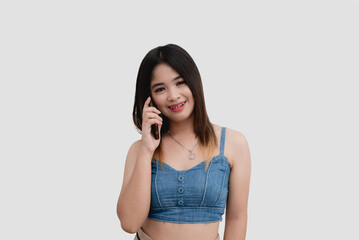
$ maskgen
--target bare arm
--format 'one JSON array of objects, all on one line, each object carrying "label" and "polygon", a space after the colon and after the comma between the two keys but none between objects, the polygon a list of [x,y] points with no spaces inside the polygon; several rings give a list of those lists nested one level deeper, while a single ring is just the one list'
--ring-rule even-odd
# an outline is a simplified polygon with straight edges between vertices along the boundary
[{"label": "bare arm", "polygon": [[120,220],[122,229],[129,233],[136,233],[145,221],[149,213],[151,197],[151,162],[154,151],[159,146],[160,139],[155,140],[151,134],[151,125],[155,123],[159,124],[159,131],[162,124],[162,119],[157,115],[159,111],[153,107],[148,107],[150,98],[146,100],[143,114],[142,139],[134,143],[131,147],[127,155],[124,173],[123,183],[117,206],[117,214]]},{"label": "bare arm", "polygon": [[229,138],[231,139],[228,148],[231,152],[233,163],[229,183],[229,190],[227,202],[225,229],[224,236],[224,240],[245,240],[247,227],[247,210],[249,190],[250,181],[251,165],[249,147],[245,136],[239,132],[231,131]]},{"label": "bare arm", "polygon": [[123,230],[129,233],[135,233],[142,225],[147,218],[150,206],[151,188],[151,165],[152,153],[147,151],[146,149],[139,149],[141,143],[138,142],[134,143],[129,151],[126,161],[124,178],[121,192],[118,200],[117,209],[117,213],[120,220]]}]

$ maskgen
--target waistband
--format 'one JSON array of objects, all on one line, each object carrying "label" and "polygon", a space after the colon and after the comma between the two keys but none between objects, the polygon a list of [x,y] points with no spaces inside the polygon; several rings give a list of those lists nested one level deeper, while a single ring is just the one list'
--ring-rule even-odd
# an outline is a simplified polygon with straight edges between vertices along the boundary
[{"label": "waistband", "polygon": [[185,223],[202,223],[215,222],[222,221],[222,215],[224,214],[225,208],[211,207],[172,207],[170,208],[165,208],[151,209],[149,213],[148,217],[155,220],[168,222]]},{"label": "waistband", "polygon": [[[144,232],[143,232],[142,228],[141,227],[136,234],[135,238],[133,239],[136,240],[155,240],[151,238]],[[216,240],[220,240],[220,237],[218,233],[217,236]]]}]

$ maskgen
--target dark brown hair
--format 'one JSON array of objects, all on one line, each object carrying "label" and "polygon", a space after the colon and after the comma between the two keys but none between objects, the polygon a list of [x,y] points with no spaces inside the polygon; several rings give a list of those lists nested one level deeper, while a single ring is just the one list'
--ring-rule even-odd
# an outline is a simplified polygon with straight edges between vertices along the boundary
[{"label": "dark brown hair", "polygon": [[[173,44],[168,44],[168,45],[156,47],[148,52],[142,61],[140,65],[137,77],[135,97],[133,112],[133,120],[135,125],[139,131],[142,131],[142,112],[145,100],[150,96],[150,84],[153,70],[159,63],[167,63],[182,76],[192,93],[194,100],[194,130],[196,135],[199,140],[199,145],[202,149],[203,154],[207,148],[209,150],[207,153],[206,170],[213,154],[214,149],[217,145],[217,139],[212,125],[207,114],[201,77],[197,67],[193,59],[184,49],[177,45]],[[163,124],[161,128],[161,135],[169,130],[169,122],[166,116],[162,115],[163,120]],[[158,156],[162,166],[162,163],[160,156],[160,144],[155,152],[155,156]]]}]

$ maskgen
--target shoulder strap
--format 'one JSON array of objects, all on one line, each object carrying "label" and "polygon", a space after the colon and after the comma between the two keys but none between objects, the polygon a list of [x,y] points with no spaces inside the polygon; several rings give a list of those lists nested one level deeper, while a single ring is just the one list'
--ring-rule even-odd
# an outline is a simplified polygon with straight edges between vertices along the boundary
[{"label": "shoulder strap", "polygon": [[220,148],[220,154],[223,155],[224,153],[225,142],[225,138],[226,128],[224,127],[222,127],[221,133]]}]

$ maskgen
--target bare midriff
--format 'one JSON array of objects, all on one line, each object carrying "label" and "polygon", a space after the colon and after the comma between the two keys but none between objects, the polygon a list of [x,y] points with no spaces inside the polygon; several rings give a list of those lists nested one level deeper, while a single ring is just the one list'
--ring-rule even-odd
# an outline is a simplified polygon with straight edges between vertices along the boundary
[{"label": "bare midriff", "polygon": [[150,237],[154,240],[169,240],[167,239],[176,240],[199,240],[197,239],[206,240],[216,240],[218,234],[219,224],[221,222],[199,223],[176,223],[159,221],[147,218],[145,222],[142,226],[142,230]]}]

